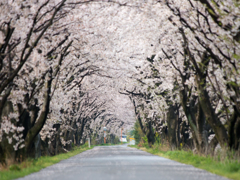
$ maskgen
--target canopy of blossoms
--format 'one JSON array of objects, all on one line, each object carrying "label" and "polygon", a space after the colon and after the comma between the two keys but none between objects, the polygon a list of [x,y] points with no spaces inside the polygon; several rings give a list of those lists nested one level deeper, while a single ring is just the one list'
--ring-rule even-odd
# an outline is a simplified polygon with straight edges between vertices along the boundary
[{"label": "canopy of blossoms", "polygon": [[0,4],[0,133],[0,148],[2,164],[14,161],[25,155],[35,151],[40,141],[49,154],[58,154],[60,146],[65,150],[70,150],[73,144],[80,145],[88,136],[99,140],[103,135],[103,127],[106,126],[110,135],[119,135],[122,127],[127,131],[131,129],[137,120],[150,145],[154,142],[154,134],[158,133],[163,136],[168,131],[167,138],[173,149],[179,147],[180,143],[191,144],[199,151],[207,152],[210,146],[214,147],[218,144],[235,150],[239,149],[239,136],[236,132],[240,129],[240,99],[239,88],[240,80],[239,71],[240,67],[239,45],[240,37],[239,2],[234,0],[221,1],[167,0],[100,0],[32,0],[28,1],[16,0],[3,0]]}]

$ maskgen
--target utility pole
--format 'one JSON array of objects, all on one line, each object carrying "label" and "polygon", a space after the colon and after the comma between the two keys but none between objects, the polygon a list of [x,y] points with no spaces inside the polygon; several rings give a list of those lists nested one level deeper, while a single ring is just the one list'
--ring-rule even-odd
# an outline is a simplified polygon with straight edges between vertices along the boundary
[{"label": "utility pole", "polygon": [[90,142],[91,144],[90,139],[90,135],[88,138],[89,149],[90,147]]},{"label": "utility pole", "polygon": [[91,146],[91,134],[90,136],[91,132],[90,130],[88,133],[88,143],[89,149]]},{"label": "utility pole", "polygon": [[121,129],[121,144],[122,142],[122,127]]},{"label": "utility pole", "polygon": [[122,143],[122,134],[123,128],[121,128],[121,145]]},{"label": "utility pole", "polygon": [[107,128],[105,127],[103,128],[104,132],[104,144],[106,144],[106,132]]}]

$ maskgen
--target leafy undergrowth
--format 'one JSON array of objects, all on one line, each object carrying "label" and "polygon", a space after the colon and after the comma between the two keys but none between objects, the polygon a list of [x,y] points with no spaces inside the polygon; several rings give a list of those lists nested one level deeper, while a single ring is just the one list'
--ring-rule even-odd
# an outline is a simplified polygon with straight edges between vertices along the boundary
[{"label": "leafy undergrowth", "polygon": [[89,146],[84,145],[83,146],[74,148],[74,150],[67,153],[60,154],[55,156],[44,156],[37,159],[29,159],[25,161],[20,164],[16,164],[12,165],[5,170],[1,171],[0,172],[0,180],[7,180],[14,179],[18,178],[23,177],[34,172],[36,172],[44,168],[59,162],[62,160],[67,159],[78,154],[82,152],[93,148],[93,146],[90,148],[87,147]]},{"label": "leafy undergrowth", "polygon": [[139,149],[150,153],[156,155],[163,157],[183,163],[192,165],[195,167],[206,170],[212,173],[232,179],[236,180],[240,180],[240,165],[239,161],[231,159],[225,158],[225,160],[221,160],[211,157],[207,156],[209,157],[202,156],[195,154],[194,155],[192,151],[183,151],[185,150],[173,151],[163,150],[160,148],[151,148],[139,147],[135,145],[136,146],[131,146],[129,147],[134,147]]}]

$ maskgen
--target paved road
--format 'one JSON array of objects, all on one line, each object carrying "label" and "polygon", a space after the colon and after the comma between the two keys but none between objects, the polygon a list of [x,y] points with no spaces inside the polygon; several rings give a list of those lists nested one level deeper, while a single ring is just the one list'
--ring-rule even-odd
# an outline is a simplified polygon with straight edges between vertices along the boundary
[{"label": "paved road", "polygon": [[146,152],[141,151],[134,148],[130,148],[125,145],[118,146],[99,146],[70,158],[62,161],[54,165],[20,179],[23,180],[48,180],[52,179],[61,180],[131,180],[226,180],[225,178],[221,177],[193,167],[193,166],[183,164],[157,156],[152,155]]}]

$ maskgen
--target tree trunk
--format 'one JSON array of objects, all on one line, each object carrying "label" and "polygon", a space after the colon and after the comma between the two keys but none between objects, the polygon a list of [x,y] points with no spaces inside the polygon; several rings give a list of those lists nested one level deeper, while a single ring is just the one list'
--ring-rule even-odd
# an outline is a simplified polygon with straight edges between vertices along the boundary
[{"label": "tree trunk", "polygon": [[202,154],[207,154],[208,144],[208,135],[206,130],[206,126],[205,117],[201,106],[199,102],[197,105],[196,120],[196,126],[198,131],[197,138],[198,141],[197,146],[198,151]]},{"label": "tree trunk", "polygon": [[175,114],[176,109],[176,106],[174,106],[170,105],[170,106],[167,113],[167,119],[168,131],[168,135],[169,143],[171,150],[176,150],[178,146],[176,140],[177,137],[176,136],[177,119],[176,112]]},{"label": "tree trunk", "polygon": [[183,108],[185,114],[190,125],[193,138],[194,145],[197,150],[199,153],[203,153],[206,152],[207,146],[206,135],[204,127],[205,127],[205,117],[199,102],[197,102],[197,105],[195,105],[197,100],[197,98],[193,98],[190,102],[188,107],[187,103],[188,99],[187,92],[187,86],[185,86],[183,90],[180,91],[180,96],[181,104]]},{"label": "tree trunk", "polygon": [[30,147],[33,142],[34,139],[41,130],[46,121],[49,110],[50,102],[51,87],[52,79],[52,71],[50,68],[48,79],[45,85],[46,91],[44,94],[44,102],[43,104],[41,113],[38,119],[32,128],[28,131],[25,141],[25,145],[26,153],[27,153]]},{"label": "tree trunk", "polygon": [[206,86],[205,79],[204,79],[198,75],[197,82],[199,94],[199,100],[203,111],[205,115],[207,121],[211,126],[213,129],[217,139],[220,144],[221,147],[223,148],[227,146],[228,144],[228,138],[227,133],[225,128],[219,119],[217,118],[213,108],[210,101],[210,98],[207,91],[206,92],[205,84]]},{"label": "tree trunk", "polygon": [[148,142],[149,147],[153,147],[151,146],[153,145],[155,141],[154,137],[154,133],[152,127],[152,121],[149,121],[147,125],[148,126],[148,130],[147,134]]}]

